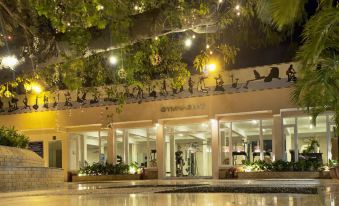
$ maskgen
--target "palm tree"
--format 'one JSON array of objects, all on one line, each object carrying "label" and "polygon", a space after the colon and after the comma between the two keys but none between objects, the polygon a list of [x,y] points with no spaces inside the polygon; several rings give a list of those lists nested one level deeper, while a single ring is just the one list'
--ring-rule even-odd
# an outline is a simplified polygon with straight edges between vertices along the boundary
[{"label": "palm tree", "polygon": [[[301,108],[313,116],[313,123],[320,113],[327,111],[334,111],[334,120],[337,128],[339,127],[339,66],[339,51],[339,13],[338,9],[339,3],[335,0],[320,0],[316,12],[305,22],[304,29],[302,34],[303,40],[302,44],[297,52],[296,59],[300,64],[300,70],[298,78],[298,82],[294,85],[294,90],[290,98]],[[295,23],[303,21],[305,15],[306,17],[305,5],[309,0],[258,0],[257,11],[260,19],[264,22],[275,25],[280,30],[286,28],[293,28]],[[337,135],[339,138],[339,131],[337,130]]]}]

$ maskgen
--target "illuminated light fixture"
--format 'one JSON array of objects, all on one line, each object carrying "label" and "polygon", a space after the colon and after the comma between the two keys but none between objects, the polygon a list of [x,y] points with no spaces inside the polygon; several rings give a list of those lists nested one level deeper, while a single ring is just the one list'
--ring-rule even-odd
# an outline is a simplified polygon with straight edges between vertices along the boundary
[{"label": "illuminated light fixture", "polygon": [[210,51],[209,54],[212,55],[213,53],[213,51]]},{"label": "illuminated light fixture", "polygon": [[197,37],[194,35],[192,35],[192,38],[195,39]]},{"label": "illuminated light fixture", "polygon": [[185,136],[181,133],[177,135],[181,136],[179,137],[181,137]]},{"label": "illuminated light fixture", "polygon": [[257,124],[259,122],[257,120],[253,120],[251,121],[253,125]]},{"label": "illuminated light fixture", "polygon": [[224,1],[222,0],[218,0],[218,3],[222,3]]},{"label": "illuminated light fixture", "polygon": [[40,94],[42,92],[42,88],[39,84],[35,83],[33,83],[31,87],[31,90],[36,94]]},{"label": "illuminated light fixture", "polygon": [[67,25],[68,26],[72,25],[68,22]]},{"label": "illuminated light fixture", "polygon": [[155,37],[155,40],[159,40],[159,37]]},{"label": "illuminated light fixture", "polygon": [[117,64],[118,60],[116,56],[113,55],[109,57],[109,60],[110,64],[115,65]]},{"label": "illuminated light fixture", "polygon": [[185,40],[185,46],[187,47],[191,47],[192,43],[192,40],[189,38]]},{"label": "illuminated light fixture", "polygon": [[159,127],[160,125],[161,124],[157,123],[156,122],[155,127]]},{"label": "illuminated light fixture", "polygon": [[240,16],[240,12],[235,13],[238,15],[236,16]]},{"label": "illuminated light fixture", "polygon": [[104,6],[100,4],[96,6],[96,9],[99,11],[104,9]]},{"label": "illuminated light fixture", "polygon": [[240,10],[240,5],[236,5],[235,8],[236,10]]},{"label": "illuminated light fixture", "polygon": [[208,43],[206,46],[206,49],[209,49],[210,47],[210,45]]},{"label": "illuminated light fixture", "polygon": [[116,130],[116,133],[119,134],[123,134],[123,131],[119,130]]},{"label": "illuminated light fixture", "polygon": [[206,69],[207,67],[208,71],[212,72],[216,70],[216,65],[214,64],[208,64],[207,66],[206,64]]},{"label": "illuminated light fixture", "polygon": [[310,124],[309,127],[311,129],[315,128],[314,127],[313,124]]},{"label": "illuminated light fixture", "polygon": [[129,173],[132,174],[136,174],[137,170],[134,166],[129,166]]},{"label": "illuminated light fixture", "polygon": [[13,70],[15,66],[19,63],[19,60],[15,57],[17,56],[11,55],[13,56],[7,56],[3,57],[1,62],[2,66],[7,67]]}]

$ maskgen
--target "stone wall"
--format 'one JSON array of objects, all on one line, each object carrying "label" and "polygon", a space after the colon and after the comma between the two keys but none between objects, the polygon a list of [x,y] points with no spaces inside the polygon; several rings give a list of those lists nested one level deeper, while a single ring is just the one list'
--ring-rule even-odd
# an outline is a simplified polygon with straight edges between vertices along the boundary
[{"label": "stone wall", "polygon": [[0,186],[0,192],[11,191],[33,190],[38,189],[45,189],[59,187],[63,186],[63,170],[57,168],[35,167],[0,167]]},{"label": "stone wall", "polygon": [[12,147],[2,146],[0,146],[0,167],[8,166],[19,167],[43,167],[44,163],[43,159],[35,153],[29,150]]},{"label": "stone wall", "polygon": [[25,149],[16,148],[12,147],[0,146],[0,192],[15,191],[31,190],[40,189],[45,189],[59,187],[63,186],[63,170],[56,168],[51,168],[43,167],[44,163],[42,158],[35,153],[29,150]]}]

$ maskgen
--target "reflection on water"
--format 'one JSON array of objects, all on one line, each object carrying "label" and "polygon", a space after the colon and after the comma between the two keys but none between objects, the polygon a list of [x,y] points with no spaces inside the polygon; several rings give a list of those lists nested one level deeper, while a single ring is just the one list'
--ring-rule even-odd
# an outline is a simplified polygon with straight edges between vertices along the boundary
[{"label": "reflection on water", "polygon": [[[240,206],[244,205],[249,206],[262,206],[266,205],[275,206],[300,206],[304,205],[311,206],[317,206],[325,204],[320,202],[319,195],[278,194],[243,194],[239,193],[235,194],[225,193],[205,193],[191,194],[193,193],[185,194],[154,194],[151,193],[147,194],[124,194],[104,195],[96,194],[91,195],[55,196],[38,196],[14,198],[7,198],[0,200],[0,205],[5,206],[27,206],[27,204],[32,203],[36,206],[58,206],[61,204],[64,206],[73,206],[77,205],[82,206],[94,206],[98,205],[103,206],[159,206],[221,206]],[[326,205],[332,205],[332,200],[329,200]]]}]

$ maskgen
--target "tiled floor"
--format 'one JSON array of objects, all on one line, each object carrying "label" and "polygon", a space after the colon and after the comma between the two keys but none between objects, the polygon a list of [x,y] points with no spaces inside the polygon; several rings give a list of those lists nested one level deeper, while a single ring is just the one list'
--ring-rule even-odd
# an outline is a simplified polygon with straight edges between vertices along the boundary
[{"label": "tiled floor", "polygon": [[[232,181],[214,180],[157,180],[153,181],[136,181],[110,182],[83,184],[67,183],[63,189],[53,190],[22,192],[0,193],[0,206],[26,206],[30,204],[37,206],[69,206],[73,205],[90,206],[102,205],[123,206],[150,206],[157,205],[164,206],[168,205],[177,206],[183,205],[188,206],[233,206],[251,205],[255,206],[268,205],[276,206],[277,205],[285,206],[298,205],[316,206],[323,205],[330,206],[339,205],[339,181],[335,180],[236,180]],[[318,187],[319,194],[256,194],[234,193],[178,193],[160,194],[155,192],[172,189],[174,185],[183,185],[185,184],[205,184],[211,186],[238,186],[249,187],[272,186],[280,187],[293,186],[297,187],[310,186]]]}]

